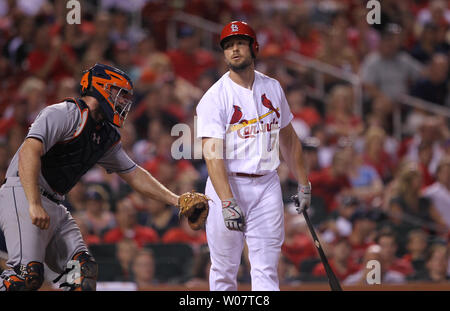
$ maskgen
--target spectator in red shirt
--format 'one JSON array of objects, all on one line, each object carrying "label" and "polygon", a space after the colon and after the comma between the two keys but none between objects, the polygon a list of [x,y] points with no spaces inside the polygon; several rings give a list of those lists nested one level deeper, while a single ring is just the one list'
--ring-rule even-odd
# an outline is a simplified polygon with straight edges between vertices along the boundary
[{"label": "spectator in red shirt", "polygon": [[379,127],[373,126],[368,129],[365,138],[365,145],[363,158],[365,163],[375,168],[383,181],[386,182],[392,179],[395,166],[393,161],[389,154],[384,150],[384,146],[386,135],[385,131]]},{"label": "spectator in red shirt", "polygon": [[116,220],[118,224],[117,228],[112,229],[106,233],[103,239],[105,243],[116,243],[120,241],[125,238],[131,239],[135,240],[139,247],[142,247],[144,244],[157,242],[159,238],[157,233],[153,229],[139,225],[137,224],[136,211],[133,206],[131,202],[128,198],[124,198],[117,203]]},{"label": "spectator in red shirt", "polygon": [[283,256],[284,256],[298,268],[304,259],[313,257],[317,257],[317,253],[313,244],[304,220],[301,216],[296,215],[292,215],[285,213],[285,237],[284,242],[281,248]]},{"label": "spectator in red shirt", "polygon": [[314,106],[306,106],[306,96],[303,87],[300,85],[292,85],[287,88],[286,96],[288,101],[290,105],[291,111],[295,119],[300,119],[304,121],[311,128],[317,125],[322,122],[322,118]]},{"label": "spectator in red shirt", "polygon": [[[345,279],[350,275],[357,272],[359,270],[359,266],[352,260],[351,255],[351,246],[349,242],[346,238],[342,238],[335,241],[333,251],[333,257],[329,260],[329,264],[339,280],[343,281]],[[324,267],[322,263],[318,263],[313,269],[312,274],[317,277],[326,277],[326,272]]]},{"label": "spectator in red shirt", "polygon": [[38,27],[35,37],[33,50],[28,54],[28,63],[30,72],[34,74],[38,77],[44,80],[53,80],[57,82],[63,78],[73,76],[76,68],[76,57],[74,52],[71,47],[64,43],[59,35],[51,35],[50,29],[50,25],[43,25]]},{"label": "spectator in red shirt", "polygon": [[361,119],[354,114],[354,100],[353,91],[350,86],[342,85],[336,85],[331,90],[326,105],[326,116],[325,120],[327,133],[337,141],[339,137],[354,137],[362,133],[364,126]]},{"label": "spectator in red shirt", "polygon": [[185,25],[179,32],[179,45],[177,49],[168,51],[167,54],[171,61],[175,74],[193,84],[195,84],[201,75],[207,70],[215,67],[216,62],[211,52],[199,48],[198,38],[192,28]]},{"label": "spectator in red shirt", "polygon": [[423,189],[430,185],[434,183],[435,180],[429,170],[430,163],[432,159],[433,155],[433,144],[429,142],[425,141],[422,141],[419,146],[418,148],[419,168],[421,172],[422,176],[422,182],[421,189]]},{"label": "spectator in red shirt", "polygon": [[75,215],[73,215],[73,217],[76,223],[80,230],[80,232],[84,241],[88,246],[93,245],[101,244],[101,240],[99,236],[96,235],[89,232],[89,229],[85,223],[79,216]]},{"label": "spectator in red shirt", "polygon": [[347,175],[350,163],[348,158],[343,151],[339,151],[334,154],[331,166],[323,169],[317,172],[312,172],[309,177],[312,187],[314,190],[314,195],[322,198],[325,202],[328,211],[330,212],[336,209],[338,205],[336,199],[337,195],[344,191],[347,192],[351,186]]},{"label": "spectator in red shirt", "polygon": [[170,229],[163,235],[162,240],[163,243],[184,243],[198,246],[207,243],[206,234],[204,230],[194,230],[190,228],[188,221],[186,217],[181,217],[180,222],[180,227],[174,227]]},{"label": "spectator in red shirt", "polygon": [[353,262],[360,263],[368,247],[373,244],[374,235],[376,234],[377,214],[374,212],[370,212],[360,208],[355,211],[351,217],[352,227],[352,231],[348,238],[348,240],[352,249],[351,255]]},{"label": "spectator in red shirt", "polygon": [[396,256],[397,248],[397,243],[395,235],[391,232],[382,232],[377,236],[376,243],[381,247],[380,254],[381,264],[385,270],[389,270],[396,271],[402,273],[405,277],[411,275],[414,271],[414,270],[410,262]]}]

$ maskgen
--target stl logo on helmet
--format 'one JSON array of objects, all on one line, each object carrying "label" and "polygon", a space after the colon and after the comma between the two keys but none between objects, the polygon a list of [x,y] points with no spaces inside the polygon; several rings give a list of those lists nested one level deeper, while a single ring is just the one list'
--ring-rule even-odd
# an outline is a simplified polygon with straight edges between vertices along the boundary
[{"label": "stl logo on helmet", "polygon": [[240,30],[239,29],[238,25],[234,24],[231,25],[231,30],[232,32],[236,32]]}]

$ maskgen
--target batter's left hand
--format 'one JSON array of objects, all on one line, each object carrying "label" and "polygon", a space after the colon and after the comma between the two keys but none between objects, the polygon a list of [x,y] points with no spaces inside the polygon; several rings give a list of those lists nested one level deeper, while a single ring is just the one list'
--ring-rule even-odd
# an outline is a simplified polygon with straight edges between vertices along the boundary
[{"label": "batter's left hand", "polygon": [[225,224],[225,225],[229,230],[244,231],[245,225],[244,215],[242,211],[237,204],[234,198],[222,201],[222,212]]},{"label": "batter's left hand", "polygon": [[299,205],[296,209],[299,214],[300,214],[310,206],[311,202],[311,185],[309,181],[307,185],[299,185],[298,190],[298,195]]}]

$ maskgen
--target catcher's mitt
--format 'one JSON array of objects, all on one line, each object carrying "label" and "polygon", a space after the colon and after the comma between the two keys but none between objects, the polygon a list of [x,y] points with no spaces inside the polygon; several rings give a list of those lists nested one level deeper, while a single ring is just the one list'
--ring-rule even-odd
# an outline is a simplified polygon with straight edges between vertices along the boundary
[{"label": "catcher's mitt", "polygon": [[192,191],[183,194],[179,197],[178,206],[180,210],[179,214],[187,217],[190,227],[194,230],[198,230],[204,227],[209,210],[208,200],[210,200],[206,195]]}]

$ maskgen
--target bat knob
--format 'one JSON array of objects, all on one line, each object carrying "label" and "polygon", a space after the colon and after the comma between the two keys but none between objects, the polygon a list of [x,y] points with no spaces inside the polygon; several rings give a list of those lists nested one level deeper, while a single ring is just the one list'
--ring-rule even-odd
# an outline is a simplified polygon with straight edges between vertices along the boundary
[{"label": "bat knob", "polygon": [[292,196],[291,197],[291,201],[293,201],[296,207],[299,207],[300,205],[299,198],[298,200],[298,195],[296,194]]}]

